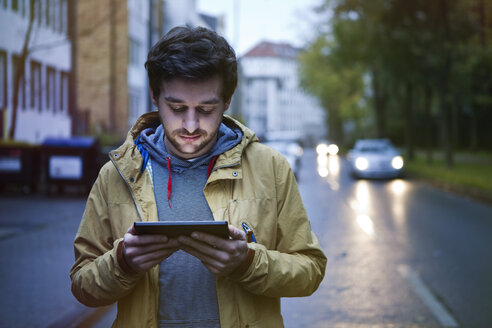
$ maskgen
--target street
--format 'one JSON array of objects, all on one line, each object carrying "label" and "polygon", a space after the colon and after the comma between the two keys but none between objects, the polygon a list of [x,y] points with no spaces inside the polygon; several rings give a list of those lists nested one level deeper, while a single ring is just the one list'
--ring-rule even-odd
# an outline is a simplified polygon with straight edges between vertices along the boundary
[{"label": "street", "polygon": [[[350,177],[344,159],[337,157],[317,159],[314,150],[305,149],[299,180],[299,186],[312,226],[328,258],[325,278],[318,290],[311,297],[282,299],[285,327],[491,327],[492,319],[492,207],[409,180],[355,180]],[[69,270],[73,262],[73,241],[86,201],[80,196],[9,195],[0,193],[0,257],[2,264],[0,271],[0,327],[108,327],[115,314],[114,307],[94,312],[78,303],[70,292]]]},{"label": "street", "polygon": [[309,150],[305,153],[299,185],[312,226],[317,235],[328,258],[325,278],[317,292],[311,298],[283,299],[283,313],[286,327],[492,327],[492,258],[492,208],[488,206],[411,181],[401,180],[355,180],[350,177],[345,161],[337,157],[317,161],[315,153]]}]

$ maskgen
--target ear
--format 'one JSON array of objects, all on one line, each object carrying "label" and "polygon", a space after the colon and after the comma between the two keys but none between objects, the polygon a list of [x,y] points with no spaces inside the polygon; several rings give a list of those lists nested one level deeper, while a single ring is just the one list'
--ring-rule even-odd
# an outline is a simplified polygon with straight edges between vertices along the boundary
[{"label": "ear", "polygon": [[157,109],[158,107],[158,103],[156,99],[154,97],[153,91],[151,87],[150,86],[149,84],[149,88],[150,96],[153,104]]},{"label": "ear", "polygon": [[233,97],[229,98],[229,100],[225,102],[224,107],[224,112],[228,109],[231,103],[232,99],[232,98]]}]

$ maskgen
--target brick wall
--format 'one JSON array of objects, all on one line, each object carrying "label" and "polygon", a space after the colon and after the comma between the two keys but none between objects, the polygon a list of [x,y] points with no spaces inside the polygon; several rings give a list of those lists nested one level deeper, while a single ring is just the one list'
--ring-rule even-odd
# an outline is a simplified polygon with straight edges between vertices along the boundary
[{"label": "brick wall", "polygon": [[[128,36],[127,1],[123,0],[86,0],[77,2],[77,89],[78,109],[83,110],[88,110],[90,114],[89,129],[97,131],[114,132],[122,136],[126,134],[128,127],[128,102],[127,69],[129,61],[128,55],[129,40]],[[114,95],[114,113],[111,115],[111,99]],[[116,35],[115,41],[111,42],[111,35]],[[115,73],[112,79],[112,69]],[[110,4],[114,1],[114,7]],[[112,21],[114,25],[112,31]]]}]

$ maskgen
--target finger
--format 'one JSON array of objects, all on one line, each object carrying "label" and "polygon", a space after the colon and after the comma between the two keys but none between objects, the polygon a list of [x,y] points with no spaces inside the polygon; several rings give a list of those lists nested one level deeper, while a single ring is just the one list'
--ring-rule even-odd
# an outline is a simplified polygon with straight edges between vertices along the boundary
[{"label": "finger", "polygon": [[[227,261],[224,260],[225,253],[220,251],[215,251],[215,256],[211,256],[194,248],[184,246],[180,248],[187,253],[195,257],[200,260],[203,265],[213,274],[218,276],[222,276],[227,274]],[[212,248],[207,246],[205,247]]]},{"label": "finger", "polygon": [[175,240],[171,240],[171,241],[167,243],[151,244],[143,246],[129,246],[127,245],[125,246],[127,254],[135,256],[161,251],[169,249],[179,248],[179,243]]},{"label": "finger", "polygon": [[220,267],[223,260],[223,252],[216,250],[209,246],[205,246],[201,249],[197,249],[192,247],[182,246],[181,249],[187,253],[197,258],[206,266]]},{"label": "finger", "polygon": [[169,238],[167,236],[163,235],[134,235],[130,233],[126,233],[124,237],[126,245],[139,246],[155,244],[160,244],[169,242]]},{"label": "finger", "polygon": [[200,232],[194,232],[191,234],[191,238],[187,237],[190,241],[191,242],[195,241],[198,242],[197,246],[201,245],[198,243],[204,243],[215,248],[221,249],[225,247],[226,243],[227,240],[216,236],[211,234]]},{"label": "finger", "polygon": [[229,228],[229,232],[231,239],[238,240],[247,240],[247,237],[244,231],[239,229],[232,225],[229,225],[228,228]]},{"label": "finger", "polygon": [[[191,238],[187,236],[179,236],[177,241],[181,244],[195,249],[203,253],[207,253],[209,254],[215,250],[220,250],[222,248],[218,240],[214,239],[208,239],[206,234],[197,234],[195,237]],[[200,238],[204,239],[206,240],[201,240]],[[194,235],[195,233],[191,234]]]},{"label": "finger", "polygon": [[127,233],[134,235],[136,235],[136,230],[135,232],[134,224],[133,224],[128,228]]},{"label": "finger", "polygon": [[144,263],[153,262],[159,263],[166,259],[179,249],[177,248],[172,249],[168,248],[168,249],[157,251],[151,253],[141,254],[138,255],[133,258],[133,263],[138,266],[141,267]]}]

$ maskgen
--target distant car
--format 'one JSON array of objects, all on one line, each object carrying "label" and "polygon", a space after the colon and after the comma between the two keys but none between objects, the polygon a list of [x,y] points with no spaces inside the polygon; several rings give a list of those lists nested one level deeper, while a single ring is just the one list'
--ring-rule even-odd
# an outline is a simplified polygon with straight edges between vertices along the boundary
[{"label": "distant car", "polygon": [[329,155],[334,156],[338,154],[339,152],[339,148],[335,143],[325,140],[324,140],[317,144],[316,151],[319,156],[327,156]]},{"label": "distant car", "polygon": [[272,141],[266,141],[262,143],[278,151],[283,154],[286,158],[296,178],[299,179],[299,175],[301,164],[301,157],[303,153],[303,149],[298,142],[289,140],[276,140]]},{"label": "distant car", "polygon": [[401,177],[403,173],[404,160],[399,152],[388,139],[361,139],[356,141],[354,148],[348,152],[347,158],[351,165],[352,173],[353,177],[368,178],[394,178]]}]

